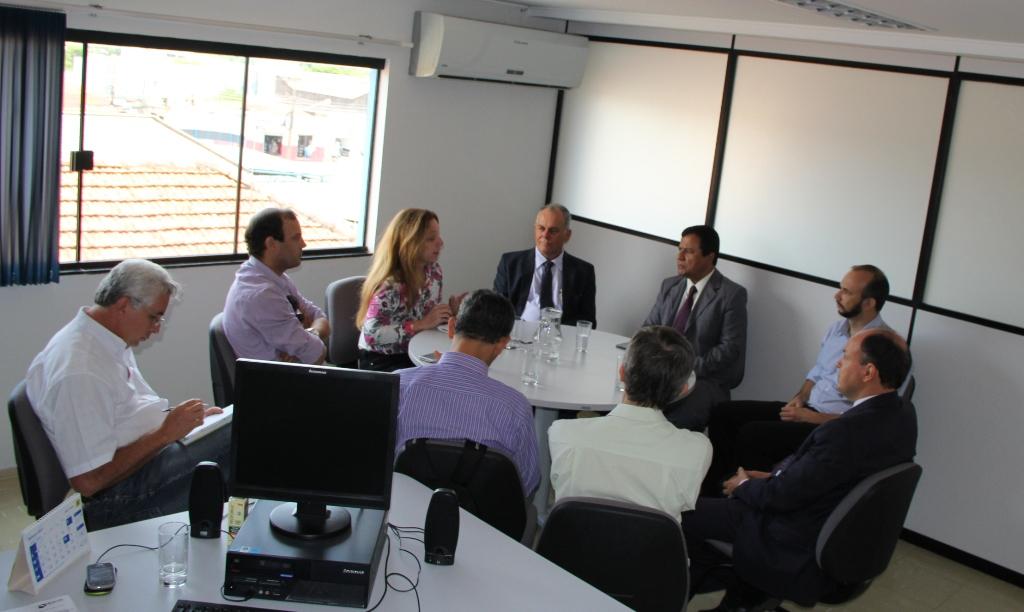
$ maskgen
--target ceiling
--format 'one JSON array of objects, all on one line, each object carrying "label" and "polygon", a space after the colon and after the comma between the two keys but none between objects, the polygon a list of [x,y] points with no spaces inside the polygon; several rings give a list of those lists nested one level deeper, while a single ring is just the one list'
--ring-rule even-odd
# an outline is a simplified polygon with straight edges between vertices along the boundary
[{"label": "ceiling", "polygon": [[874,28],[817,13],[775,0],[517,0],[518,4],[527,5],[529,16],[609,24],[615,24],[841,43],[910,50],[1024,60],[1024,0],[843,0],[844,4],[907,22],[925,30],[914,32]]}]

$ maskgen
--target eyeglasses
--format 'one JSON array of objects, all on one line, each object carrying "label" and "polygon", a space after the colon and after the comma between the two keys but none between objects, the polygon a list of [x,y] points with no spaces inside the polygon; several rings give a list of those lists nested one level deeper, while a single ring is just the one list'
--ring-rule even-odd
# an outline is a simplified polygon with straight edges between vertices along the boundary
[{"label": "eyeglasses", "polygon": [[140,305],[135,307],[137,310],[141,311],[146,314],[149,319],[151,326],[160,326],[166,322],[165,316],[160,315],[153,313],[146,308]]}]

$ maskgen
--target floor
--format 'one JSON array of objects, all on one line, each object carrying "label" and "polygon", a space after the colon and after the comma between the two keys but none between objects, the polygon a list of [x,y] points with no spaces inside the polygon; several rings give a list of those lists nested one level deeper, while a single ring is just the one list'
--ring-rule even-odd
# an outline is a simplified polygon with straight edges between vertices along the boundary
[{"label": "floor", "polygon": [[[840,606],[816,606],[813,610],[883,611],[888,610],[903,612],[931,611],[952,612],[1018,612],[1024,609],[1024,590],[961,565],[908,543],[901,541],[898,545],[893,559],[885,573],[879,577],[867,592],[851,603]],[[16,470],[0,470],[0,551],[16,547],[22,529],[32,521],[22,503]],[[701,610],[716,607],[722,593],[710,593],[693,597],[689,610]],[[785,607],[791,611],[806,610],[788,602]]]},{"label": "floor", "polygon": [[[1024,590],[901,540],[888,568],[862,596],[844,605],[817,605],[812,610],[861,611],[865,612],[888,611],[908,612],[929,611],[954,612],[1019,612],[1024,610]],[[716,606],[723,593],[719,592],[694,596],[688,610],[706,610]],[[808,610],[788,601],[783,607],[792,612]]]}]

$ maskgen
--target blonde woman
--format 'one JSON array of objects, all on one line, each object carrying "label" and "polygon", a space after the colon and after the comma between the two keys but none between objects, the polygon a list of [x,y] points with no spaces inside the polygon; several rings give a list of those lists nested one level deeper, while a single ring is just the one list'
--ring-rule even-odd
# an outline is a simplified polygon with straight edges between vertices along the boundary
[{"label": "blonde woman", "polygon": [[359,367],[363,369],[389,371],[413,366],[407,355],[408,342],[417,332],[446,323],[458,301],[453,296],[451,304],[442,300],[442,270],[438,261],[443,246],[437,214],[425,209],[404,209],[392,219],[380,240],[361,294],[361,300],[355,323],[362,329],[359,340]]}]

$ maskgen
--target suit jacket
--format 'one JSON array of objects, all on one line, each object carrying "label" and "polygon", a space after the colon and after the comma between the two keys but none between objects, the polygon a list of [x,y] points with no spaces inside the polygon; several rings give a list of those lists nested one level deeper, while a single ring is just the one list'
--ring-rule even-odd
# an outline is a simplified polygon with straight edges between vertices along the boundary
[{"label": "suit jacket", "polygon": [[872,398],[849,410],[838,418],[818,426],[792,456],[793,462],[778,475],[767,479],[752,479],[735,489],[734,497],[749,507],[737,530],[733,550],[736,570],[741,579],[764,591],[801,603],[815,601],[830,585],[817,566],[814,553],[818,534],[828,516],[846,494],[862,479],[885,468],[912,460],[916,452],[917,424],[913,404],[903,403],[895,391]]},{"label": "suit jacket", "polygon": [[[684,334],[693,346],[697,357],[695,368],[698,377],[713,382],[727,392],[741,383],[744,374],[747,328],[746,289],[725,277],[716,269],[712,274],[689,316]],[[686,278],[680,275],[668,278],[663,281],[655,303],[643,324],[672,326],[686,287]]]},{"label": "suit jacket", "polygon": [[[561,322],[567,325],[575,325],[578,320],[590,320],[596,326],[596,290],[595,271],[592,264],[564,252],[561,288],[563,311]],[[502,254],[497,270],[494,282],[494,291],[507,297],[514,304],[517,316],[521,316],[528,298],[534,274],[535,248]]]}]

